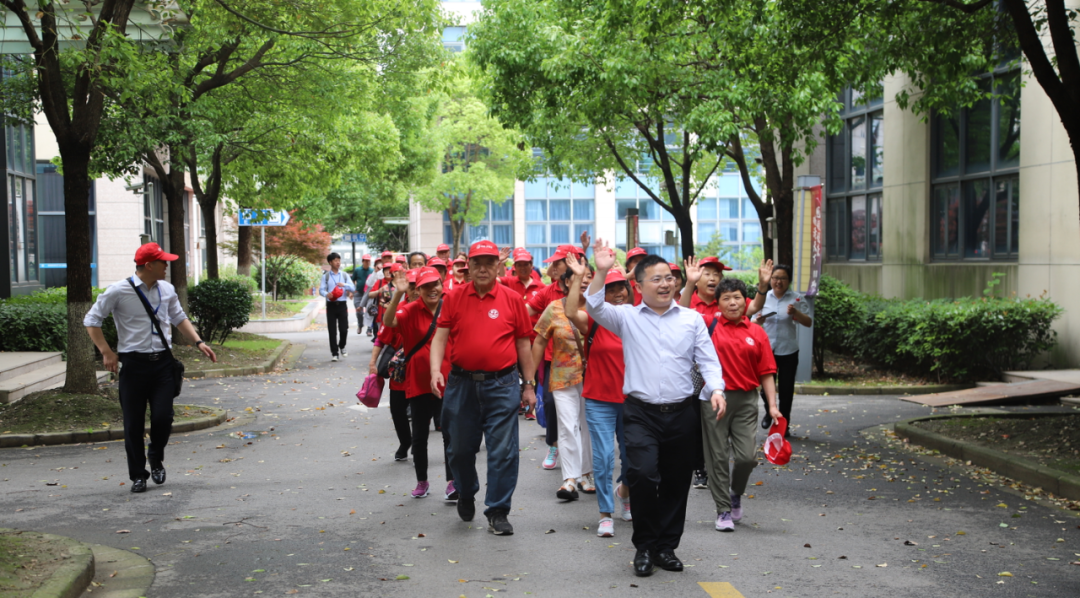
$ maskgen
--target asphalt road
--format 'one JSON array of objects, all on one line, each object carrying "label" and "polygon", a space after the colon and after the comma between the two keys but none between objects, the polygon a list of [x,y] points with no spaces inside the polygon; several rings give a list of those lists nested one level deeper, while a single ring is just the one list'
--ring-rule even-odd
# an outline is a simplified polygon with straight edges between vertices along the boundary
[{"label": "asphalt road", "polygon": [[561,475],[540,468],[545,448],[540,427],[521,419],[521,471],[510,520],[516,530],[512,537],[493,537],[479,513],[472,525],[459,520],[453,505],[442,500],[441,440],[431,435],[432,496],[418,501],[407,496],[416,484],[411,463],[392,460],[396,446],[388,409],[359,410],[354,395],[365,374],[371,342],[351,334],[348,358],[331,364],[324,330],[280,336],[309,346],[294,370],[266,376],[190,381],[181,401],[227,407],[238,419],[228,427],[174,436],[166,456],[169,480],[141,495],[129,494],[122,443],[0,450],[0,526],[48,532],[136,552],[152,560],[158,571],[148,597],[275,595],[496,597],[500,595],[571,596],[973,596],[1080,596],[1080,567],[1068,564],[1080,554],[1080,517],[990,483],[978,471],[899,448],[880,431],[867,439],[864,429],[928,413],[928,409],[886,397],[797,397],[794,418],[799,435],[791,465],[781,468],[762,462],[752,477],[743,520],[730,535],[713,531],[714,509],[707,490],[692,490],[686,531],[678,554],[689,567],[682,573],[659,572],[645,580],[632,576],[631,524],[617,521],[614,539],[596,538],[597,510],[593,496],[566,504],[554,497]]}]

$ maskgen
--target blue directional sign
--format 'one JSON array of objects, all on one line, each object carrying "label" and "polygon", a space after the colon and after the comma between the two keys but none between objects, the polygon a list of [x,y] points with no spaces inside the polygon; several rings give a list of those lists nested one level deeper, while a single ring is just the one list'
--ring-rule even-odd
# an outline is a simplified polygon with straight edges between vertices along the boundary
[{"label": "blue directional sign", "polygon": [[354,234],[342,234],[342,242],[357,243],[366,243],[366,234],[358,233]]},{"label": "blue directional sign", "polygon": [[290,215],[287,211],[281,210],[259,209],[242,209],[239,213],[239,226],[284,226],[290,221]]}]

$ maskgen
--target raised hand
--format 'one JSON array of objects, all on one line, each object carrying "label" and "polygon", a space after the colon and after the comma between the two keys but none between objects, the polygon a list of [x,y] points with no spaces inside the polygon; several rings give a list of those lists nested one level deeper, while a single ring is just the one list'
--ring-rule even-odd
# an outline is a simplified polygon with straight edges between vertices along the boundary
[{"label": "raised hand", "polygon": [[500,262],[505,263],[510,256],[512,251],[510,247],[504,247],[500,249],[499,256]]},{"label": "raised hand", "polygon": [[572,271],[575,277],[582,277],[586,274],[587,269],[583,261],[578,260],[575,254],[567,254],[566,261],[567,267]]},{"label": "raised hand", "polygon": [[758,271],[759,277],[759,285],[769,285],[771,278],[774,264],[772,259],[762,261]]},{"label": "raised hand", "polygon": [[602,239],[597,238],[593,247],[596,266],[597,270],[606,272],[614,266],[615,262],[615,253]]},{"label": "raised hand", "polygon": [[693,256],[689,256],[684,262],[684,272],[686,276],[686,283],[687,287],[695,285],[701,278],[703,268],[702,267],[699,260]]},{"label": "raised hand", "polygon": [[586,230],[581,233],[580,237],[581,245],[583,250],[587,250],[590,245],[591,238],[587,230]]},{"label": "raised hand", "polygon": [[400,270],[394,273],[393,281],[393,285],[396,291],[403,292],[407,290],[409,285],[406,273],[404,270]]}]

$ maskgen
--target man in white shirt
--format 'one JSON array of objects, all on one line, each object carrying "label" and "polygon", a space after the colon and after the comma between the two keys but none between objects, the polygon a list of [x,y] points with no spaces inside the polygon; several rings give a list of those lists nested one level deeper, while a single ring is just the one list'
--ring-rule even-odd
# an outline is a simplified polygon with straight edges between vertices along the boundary
[{"label": "man in white shirt", "polygon": [[[136,270],[135,275],[112,284],[99,297],[84,319],[89,336],[103,356],[104,366],[108,371],[119,374],[119,391],[124,423],[125,447],[130,478],[133,483],[130,492],[141,493],[146,491],[146,479],[151,476],[156,484],[165,483],[164,453],[171,431],[175,393],[175,360],[171,353],[171,329],[173,324],[213,362],[217,362],[215,353],[201,339],[180,305],[173,285],[164,280],[169,261],[178,259],[177,255],[165,253],[157,243],[148,243],[138,249],[135,256]],[[119,335],[117,352],[113,351],[104,338],[101,325],[111,312]],[[146,411],[149,405],[151,427],[149,452],[145,452],[144,440]],[[147,312],[143,299],[149,303],[154,320]],[[145,468],[148,457],[151,469],[149,474]]]},{"label": "man in white shirt", "polygon": [[[626,478],[633,507],[633,541],[637,550],[634,560],[635,575],[651,576],[655,564],[668,571],[683,571],[683,563],[675,556],[683,531],[694,456],[701,438],[698,400],[709,400],[718,420],[724,415],[726,404],[721,366],[703,320],[697,312],[675,304],[676,281],[666,260],[658,256],[645,256],[633,270],[644,301],[638,305],[614,305],[604,302],[604,283],[608,272],[615,264],[615,253],[598,239],[593,249],[597,271],[585,297],[587,310],[596,322],[622,339],[625,367],[623,392],[626,396],[624,411],[624,433],[626,440]],[[705,386],[700,397],[695,395],[691,372],[694,363],[698,364]]]},{"label": "man in white shirt", "polygon": [[328,255],[327,260],[331,268],[330,272],[325,272],[320,283],[319,294],[326,298],[326,313],[330,347],[333,362],[339,361],[339,352],[342,357],[348,356],[345,349],[349,327],[348,322],[348,307],[349,295],[357,289],[348,273],[340,272],[341,256],[335,252]]}]

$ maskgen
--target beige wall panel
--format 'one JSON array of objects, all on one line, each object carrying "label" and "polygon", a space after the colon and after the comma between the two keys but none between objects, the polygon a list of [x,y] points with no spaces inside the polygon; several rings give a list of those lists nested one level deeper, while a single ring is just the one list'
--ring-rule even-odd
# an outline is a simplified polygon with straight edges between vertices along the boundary
[{"label": "beige wall panel", "polygon": [[1019,238],[1019,264],[1048,264],[1052,262],[1054,253],[1054,235],[1050,233],[1055,202],[1052,197],[1052,168],[1049,164],[1022,168],[1020,172],[1020,188],[1021,192]]}]

